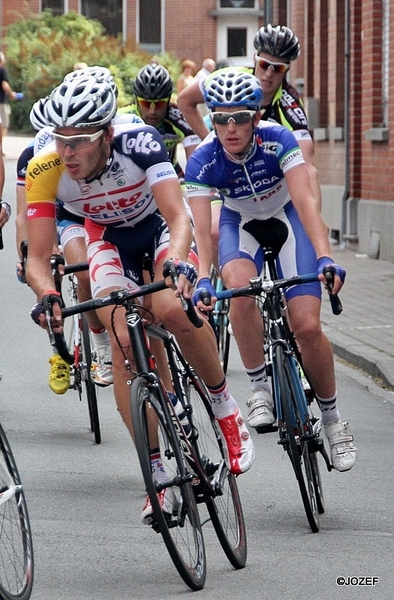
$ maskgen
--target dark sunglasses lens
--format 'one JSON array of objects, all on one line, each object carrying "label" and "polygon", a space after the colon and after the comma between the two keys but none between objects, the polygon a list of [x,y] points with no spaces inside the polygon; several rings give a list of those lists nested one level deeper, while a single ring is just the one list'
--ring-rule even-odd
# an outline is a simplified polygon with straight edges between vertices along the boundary
[{"label": "dark sunglasses lens", "polygon": [[251,121],[252,119],[252,114],[251,114],[247,112],[241,112],[239,113],[234,115],[234,119],[236,124],[245,124]]},{"label": "dark sunglasses lens", "polygon": [[253,115],[246,111],[242,111],[237,113],[213,113],[213,120],[215,124],[220,125],[226,125],[232,120],[236,124],[240,125],[245,124],[251,121]]}]

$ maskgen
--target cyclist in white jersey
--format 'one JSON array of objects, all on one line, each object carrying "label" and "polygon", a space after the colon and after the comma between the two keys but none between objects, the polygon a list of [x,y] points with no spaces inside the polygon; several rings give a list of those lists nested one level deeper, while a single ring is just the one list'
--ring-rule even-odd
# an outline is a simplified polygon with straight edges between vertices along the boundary
[{"label": "cyclist in white jersey", "polygon": [[[29,255],[27,273],[29,283],[40,298],[48,296],[54,306],[54,319],[60,319],[60,309],[53,291],[53,282],[47,260],[51,250],[46,235],[54,223],[56,198],[62,200],[69,211],[84,217],[92,293],[93,297],[106,295],[115,288],[136,289],[143,281],[143,263],[146,252],[155,264],[155,279],[161,279],[165,260],[170,257],[175,260],[179,273],[179,281],[176,292],[171,289],[154,294],[150,300],[153,312],[177,338],[186,357],[206,383],[210,391],[214,412],[223,436],[229,468],[238,474],[249,469],[254,459],[254,446],[235,400],[230,393],[218,358],[214,336],[207,322],[199,329],[194,328],[183,311],[177,295],[181,293],[190,298],[197,273],[191,262],[199,263],[192,248],[192,225],[182,197],[179,182],[161,137],[155,128],[144,124],[112,126],[111,120],[116,110],[116,97],[110,86],[104,82],[99,83],[92,77],[80,77],[62,84],[52,92],[46,110],[48,121],[54,126],[53,143],[35,155],[29,164],[26,179],[28,210]],[[128,374],[121,347],[128,348],[128,336],[123,314],[110,308],[100,308],[100,317],[110,334],[112,354],[115,398],[123,420],[133,436],[129,400]],[[163,464],[157,456],[151,464],[159,478]],[[166,491],[160,499],[165,504]]]},{"label": "cyclist in white jersey", "polygon": [[[212,258],[210,194],[211,187],[217,187],[223,200],[219,228],[219,262],[225,285],[229,288],[247,285],[250,279],[261,272],[264,257],[262,248],[251,232],[263,221],[273,224],[279,221],[287,230],[287,238],[278,256],[279,275],[285,277],[317,271],[324,283],[323,268],[333,264],[327,232],[314,196],[301,150],[293,134],[286,128],[276,125],[263,127],[259,124],[263,93],[258,79],[250,74],[228,69],[214,74],[205,90],[205,101],[210,109],[214,129],[188,160],[186,168],[186,187],[195,225],[195,237],[200,260],[200,278],[195,295],[198,307],[206,310],[200,299],[199,288],[208,289],[212,296],[211,309],[215,300],[215,292],[208,277]],[[321,284],[317,282],[293,287],[286,292],[289,317],[302,353],[306,371],[316,392],[322,415],[322,422],[330,445],[332,465],[341,472],[352,468],[356,460],[356,449],[351,436],[342,422],[336,403],[336,387],[332,349],[328,340],[322,331],[320,322]],[[265,370],[263,343],[263,325],[259,310],[253,298],[235,298],[231,300],[230,319],[243,363],[251,383],[251,397],[247,404],[249,409],[248,422],[253,427],[272,424],[275,420],[271,393]],[[334,265],[336,275],[332,293],[338,293],[344,281],[345,273],[341,267]]]}]

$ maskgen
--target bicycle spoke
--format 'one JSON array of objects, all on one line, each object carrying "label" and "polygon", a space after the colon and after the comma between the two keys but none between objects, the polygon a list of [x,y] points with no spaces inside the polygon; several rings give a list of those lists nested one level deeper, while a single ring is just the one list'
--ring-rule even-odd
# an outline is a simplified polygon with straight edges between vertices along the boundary
[{"label": "bicycle spoke", "polygon": [[[191,589],[198,590],[203,588],[206,576],[206,561],[202,530],[190,477],[184,477],[188,470],[187,462],[180,449],[179,440],[172,425],[168,423],[158,401],[142,379],[135,379],[132,386],[131,406],[137,451],[146,488],[153,510],[153,528],[161,534],[174,565],[185,582]],[[159,446],[168,484],[172,481],[171,492],[173,508],[164,512],[157,496],[159,490],[157,482],[153,479],[150,460],[150,437],[158,428],[159,434]]]},{"label": "bicycle spoke", "polygon": [[30,599],[33,583],[33,573],[34,569],[32,539],[25,497],[14,458],[4,432],[0,424],[0,445],[1,449],[0,460],[0,599],[5,600],[26,600]]},{"label": "bicycle spoke", "polygon": [[207,508],[213,525],[219,540],[228,559],[233,566],[238,569],[245,567],[247,556],[247,546],[245,526],[241,502],[235,475],[231,474],[225,465],[221,439],[218,428],[210,407],[211,402],[204,384],[197,378],[186,382],[186,392],[189,402],[192,407],[192,421],[198,432],[197,445],[201,463],[203,464],[211,482],[217,482],[217,492],[215,496],[206,498]]}]

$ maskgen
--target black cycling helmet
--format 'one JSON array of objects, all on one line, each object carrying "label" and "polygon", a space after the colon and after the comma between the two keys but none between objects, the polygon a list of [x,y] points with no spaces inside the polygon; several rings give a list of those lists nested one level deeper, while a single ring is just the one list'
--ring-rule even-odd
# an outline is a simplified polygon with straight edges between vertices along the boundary
[{"label": "black cycling helmet", "polygon": [[139,71],[133,83],[133,90],[135,95],[145,99],[149,99],[156,100],[170,97],[173,91],[173,83],[167,69],[160,65],[154,64],[148,64]]},{"label": "black cycling helmet", "polygon": [[287,62],[293,61],[299,56],[300,50],[300,45],[298,39],[290,28],[283,26],[273,26],[269,24],[259,29],[254,38],[254,45],[258,53],[263,52],[272,56],[282,59]]}]

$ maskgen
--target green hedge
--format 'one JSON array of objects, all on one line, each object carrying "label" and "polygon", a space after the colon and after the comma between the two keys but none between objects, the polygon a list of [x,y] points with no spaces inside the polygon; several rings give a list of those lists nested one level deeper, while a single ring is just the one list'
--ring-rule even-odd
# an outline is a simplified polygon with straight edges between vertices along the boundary
[{"label": "green hedge", "polygon": [[[31,133],[29,114],[33,103],[46,95],[63,80],[64,75],[73,70],[74,63],[82,61],[92,66],[99,65],[109,68],[117,84],[119,91],[118,103],[120,107],[132,102],[132,83],[139,69],[153,58],[130,43],[124,44],[118,39],[104,34],[103,26],[97,21],[88,19],[73,12],[56,17],[49,11],[27,16],[8,27],[6,36],[3,40],[3,47],[7,60],[7,69],[12,89],[24,93],[24,100],[12,103],[11,130]],[[168,69],[175,83],[180,73],[180,61],[169,53],[157,55],[158,61]]]}]

